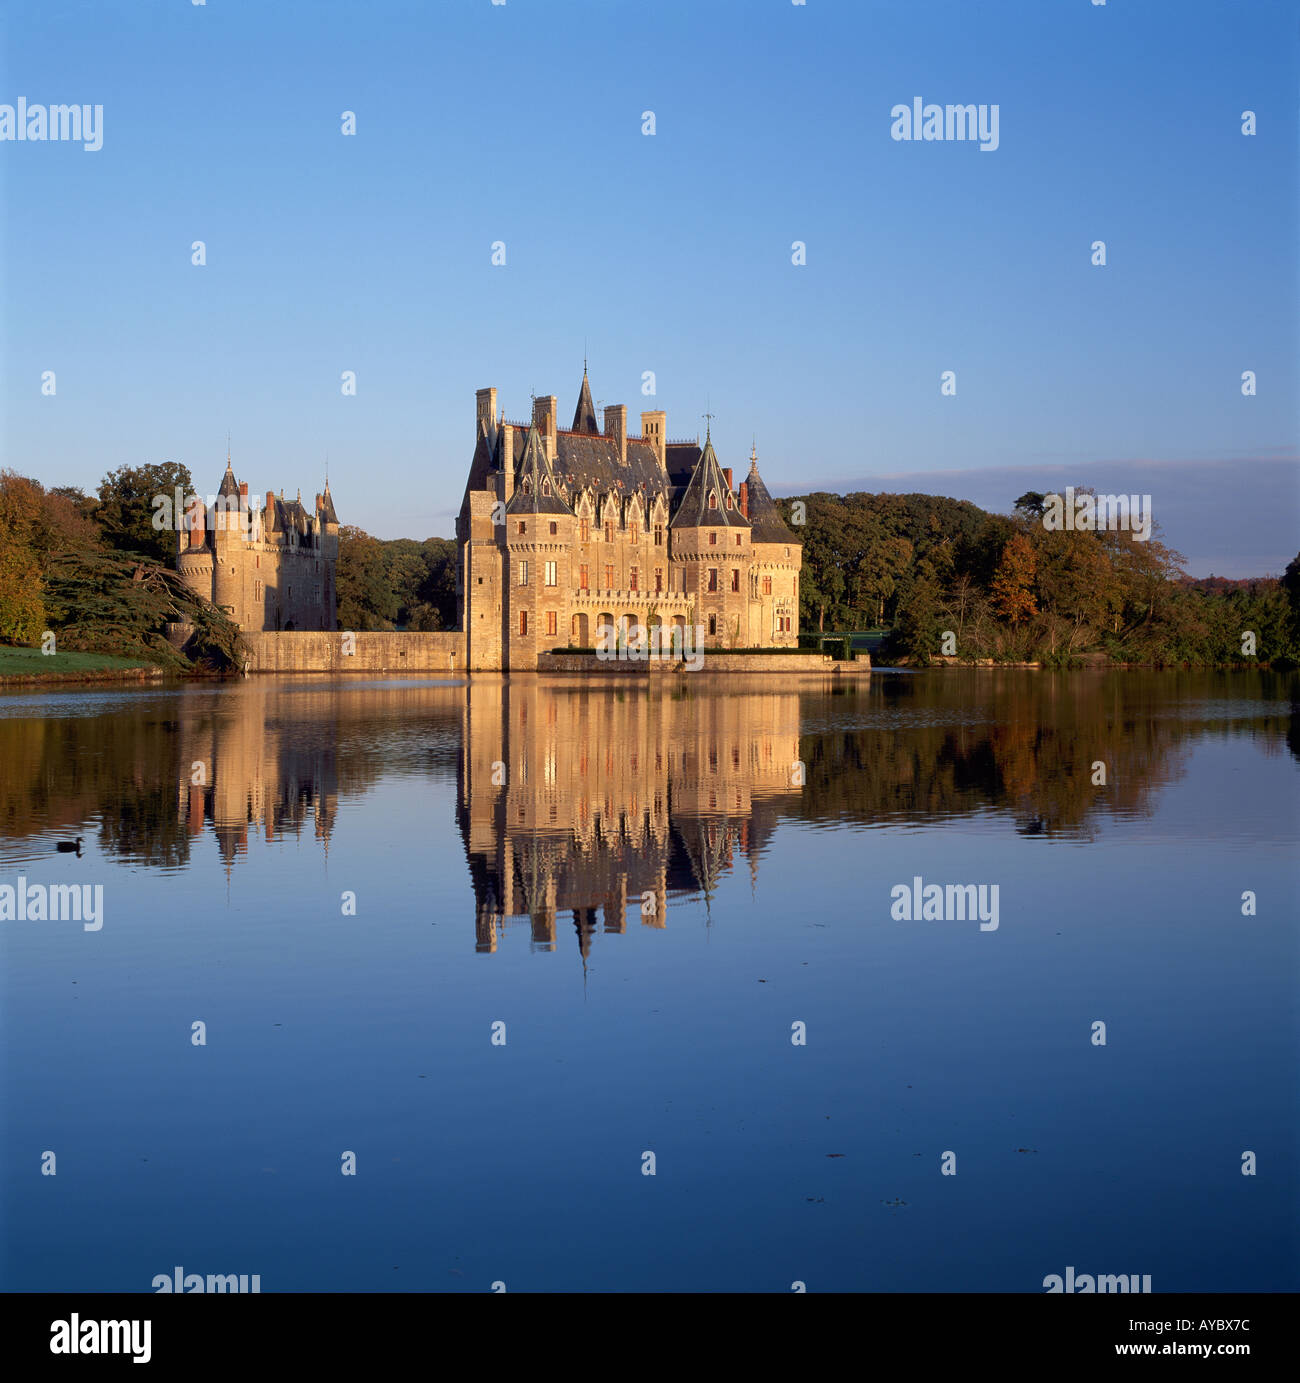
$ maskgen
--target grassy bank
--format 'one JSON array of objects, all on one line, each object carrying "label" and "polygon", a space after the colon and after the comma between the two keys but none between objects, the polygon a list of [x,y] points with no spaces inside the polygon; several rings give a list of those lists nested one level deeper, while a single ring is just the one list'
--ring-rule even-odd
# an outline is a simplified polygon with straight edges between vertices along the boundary
[{"label": "grassy bank", "polygon": [[100,680],[139,674],[146,670],[161,672],[157,665],[142,658],[131,658],[76,651],[46,655],[38,648],[0,646],[0,680]]}]

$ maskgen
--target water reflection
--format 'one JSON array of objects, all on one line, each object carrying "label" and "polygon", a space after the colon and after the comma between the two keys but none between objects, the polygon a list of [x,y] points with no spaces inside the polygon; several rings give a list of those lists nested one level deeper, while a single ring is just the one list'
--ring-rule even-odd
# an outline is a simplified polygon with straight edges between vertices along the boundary
[{"label": "water reflection", "polygon": [[1052,675],[1010,671],[874,677],[868,685],[828,689],[776,679],[662,686],[628,681],[486,677],[458,683],[254,679],[235,685],[124,696],[77,696],[81,714],[49,714],[54,697],[0,698],[0,828],[7,864],[46,854],[54,837],[82,833],[123,862],[171,871],[187,868],[193,842],[211,832],[227,870],[236,869],[252,838],[307,841],[326,854],[348,803],[362,808],[380,780],[402,777],[451,785],[473,893],[475,946],[491,953],[508,925],[526,924],[535,946],[554,947],[560,914],[569,914],[583,955],[597,929],[619,934],[632,925],[662,926],[674,896],[712,896],[739,874],[750,889],[782,818],[812,825],[922,825],[991,813],[1009,817],[1021,835],[1087,839],[1104,817],[1146,817],[1199,738],[1245,736],[1300,760],[1300,702],[1294,679],[1257,675],[1121,673]]}]

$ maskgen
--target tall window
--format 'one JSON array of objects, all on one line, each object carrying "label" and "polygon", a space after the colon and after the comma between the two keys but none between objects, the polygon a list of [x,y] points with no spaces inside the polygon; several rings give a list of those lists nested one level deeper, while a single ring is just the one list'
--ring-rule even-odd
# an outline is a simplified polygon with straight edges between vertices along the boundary
[{"label": "tall window", "polygon": [[546,631],[548,635],[557,635],[557,612],[554,610],[549,610],[546,617],[547,621],[546,626]]},{"label": "tall window", "polygon": [[518,574],[518,584],[521,586],[527,586],[529,577],[528,561],[522,559],[519,563]]},{"label": "tall window", "polygon": [[614,541],[614,525],[612,520],[605,521],[605,541],[611,543]]},{"label": "tall window", "polygon": [[657,546],[663,546],[664,534],[664,528],[662,524],[656,524],[654,530],[654,544]]},{"label": "tall window", "polygon": [[718,506],[718,497],[716,492],[711,491],[709,497],[709,510],[717,510]]},{"label": "tall window", "polygon": [[740,589],[740,571],[738,567],[732,569],[731,576],[731,590],[738,593]]},{"label": "tall window", "polygon": [[709,534],[709,546],[717,546],[717,535],[716,531],[711,531]]},{"label": "tall window", "polygon": [[654,574],[655,586],[654,588],[656,593],[661,593],[663,589],[663,568],[656,568]]},{"label": "tall window", "polygon": [[735,536],[735,542],[737,547],[741,547],[743,544],[743,535],[741,532],[737,532]]},{"label": "tall window", "polygon": [[579,570],[579,588],[586,591],[589,587],[588,565],[581,564]]},{"label": "tall window", "polygon": [[612,565],[606,565],[604,569],[604,585],[606,590],[612,590],[614,585],[614,569]]},{"label": "tall window", "polygon": [[528,611],[521,611],[519,618],[519,632],[520,636],[527,636],[528,632]]},{"label": "tall window", "polygon": [[718,570],[715,568],[708,568],[708,590],[715,593],[718,589]]},{"label": "tall window", "polygon": [[549,525],[549,534],[552,536],[558,536],[558,523],[553,521]]},{"label": "tall window", "polygon": [[517,521],[517,535],[522,536],[526,534],[526,525],[525,521]]},{"label": "tall window", "polygon": [[630,540],[633,544],[639,541],[639,522],[633,521],[630,525]]},{"label": "tall window", "polygon": [[634,566],[630,569],[630,585],[629,589],[634,592],[639,590],[639,569]]},{"label": "tall window", "polygon": [[708,633],[711,635],[716,635],[717,631],[717,619],[716,615],[710,615],[708,618]]},{"label": "tall window", "polygon": [[580,518],[579,526],[580,530],[580,542],[585,543],[589,541],[590,534],[589,530],[590,526],[588,518]]},{"label": "tall window", "polygon": [[762,578],[762,594],[770,596],[772,593],[772,577],[769,575]]},{"label": "tall window", "polygon": [[557,585],[557,563],[554,561],[546,561],[544,569],[544,577],[545,585],[553,587]]}]

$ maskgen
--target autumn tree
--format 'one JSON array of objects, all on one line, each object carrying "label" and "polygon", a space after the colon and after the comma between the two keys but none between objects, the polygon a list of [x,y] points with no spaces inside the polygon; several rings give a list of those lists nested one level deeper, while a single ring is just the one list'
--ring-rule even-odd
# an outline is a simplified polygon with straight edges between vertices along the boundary
[{"label": "autumn tree", "polygon": [[1037,559],[1031,540],[1023,533],[1016,533],[1006,543],[991,586],[991,597],[994,611],[1014,626],[1038,613],[1033,591],[1037,565]]}]

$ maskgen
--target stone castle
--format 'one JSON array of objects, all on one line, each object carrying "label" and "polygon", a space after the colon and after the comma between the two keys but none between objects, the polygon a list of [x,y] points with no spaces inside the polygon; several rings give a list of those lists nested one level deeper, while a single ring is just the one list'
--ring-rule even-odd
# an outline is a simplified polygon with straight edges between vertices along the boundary
[{"label": "stone castle", "polygon": [[459,552],[457,601],[469,669],[536,669],[539,655],[559,647],[611,646],[634,627],[701,630],[704,649],[796,647],[801,545],[782,520],[752,457],[747,479],[734,488],[731,469],[720,466],[707,429],[704,441],[669,441],[664,411],[642,412],[640,437],[628,435],[626,406],[606,406],[599,426],[585,368],[571,429],[558,429],[556,397],[535,398],[531,423],[510,423],[497,410],[496,388],[476,391],[476,443],[456,528]]},{"label": "stone castle", "polygon": [[247,482],[237,482],[229,459],[214,505],[194,505],[179,533],[177,568],[189,587],[224,611],[242,630],[255,632],[290,630],[327,631],[336,629],[336,569],[339,546],[339,526],[327,479],[323,494],[316,494],[314,512],[309,512],[302,503],[268,491],[263,508],[250,503]]}]

